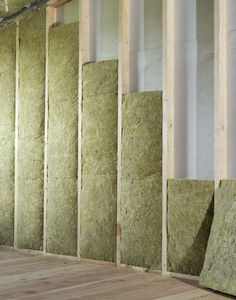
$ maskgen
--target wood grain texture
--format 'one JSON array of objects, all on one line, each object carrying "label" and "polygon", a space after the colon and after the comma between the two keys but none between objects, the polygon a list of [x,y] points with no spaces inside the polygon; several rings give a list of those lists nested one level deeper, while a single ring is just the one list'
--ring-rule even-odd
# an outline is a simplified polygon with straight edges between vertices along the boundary
[{"label": "wood grain texture", "polygon": [[47,257],[32,255],[3,248],[0,248],[0,299],[34,300],[38,299],[43,300],[45,299],[50,300],[94,299],[98,300],[103,299],[141,300],[174,299],[217,299],[227,299],[227,297],[219,294],[212,293],[207,290],[200,289],[196,282],[171,278],[154,273],[136,272],[130,269],[84,263],[51,257]]}]

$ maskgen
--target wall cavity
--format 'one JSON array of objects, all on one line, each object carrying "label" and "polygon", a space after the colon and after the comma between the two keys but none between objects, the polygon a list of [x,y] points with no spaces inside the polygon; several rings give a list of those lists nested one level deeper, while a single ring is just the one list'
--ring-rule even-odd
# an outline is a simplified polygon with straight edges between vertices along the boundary
[{"label": "wall cavity", "polygon": [[162,177],[162,92],[145,92],[143,93],[134,93],[124,96],[123,103],[123,128],[122,151],[122,170],[121,193],[121,262],[125,264],[157,269],[161,268],[161,226]]},{"label": "wall cavity", "polygon": [[181,179],[177,180],[168,180],[168,271],[185,274],[194,275],[199,275],[202,269],[213,217],[214,203],[213,194],[214,196],[214,181],[204,181],[194,180]]},{"label": "wall cavity", "polygon": [[130,55],[130,92],[141,91],[149,91],[162,90],[162,0],[130,0],[130,13],[131,11],[130,20],[130,41],[129,45]]},{"label": "wall cavity", "polygon": [[196,132],[197,136],[196,151],[196,178],[203,179],[212,179],[214,176],[214,0],[197,0],[197,31],[198,51],[197,74],[197,117]]},{"label": "wall cavity", "polygon": [[117,118],[118,98],[117,94],[118,90],[118,62],[115,60],[110,61],[86,64],[83,69],[83,108],[82,143],[82,188],[81,211],[81,256],[87,258],[114,262],[116,257],[116,210],[117,160]]},{"label": "wall cavity", "polygon": [[43,190],[44,176],[43,172],[44,168],[44,121],[45,81],[45,52],[46,14],[44,9],[30,14],[21,21],[19,26],[20,34],[20,78],[19,101],[19,138],[18,167],[18,210],[17,212],[18,218],[17,247],[22,248],[42,250],[43,221]]},{"label": "wall cavity", "polygon": [[77,174],[78,114],[78,76],[79,30],[78,23],[73,23],[62,26],[51,28],[49,34],[49,126],[48,149],[48,191],[47,214],[47,251],[53,253],[76,256],[77,252]]},{"label": "wall cavity", "polygon": [[95,7],[94,8],[94,15],[93,17],[94,21],[93,25],[94,37],[94,43],[93,47],[94,51],[93,56],[96,61],[101,60],[118,59],[118,51],[119,47],[118,42],[119,14],[119,0],[95,0],[94,3]]},{"label": "wall cavity", "polygon": [[16,47],[15,49],[16,41],[16,25],[12,25],[0,32],[0,109],[0,155],[1,159],[0,164],[0,226],[0,244],[12,246],[13,244],[14,230],[14,154],[15,115],[15,69]]}]

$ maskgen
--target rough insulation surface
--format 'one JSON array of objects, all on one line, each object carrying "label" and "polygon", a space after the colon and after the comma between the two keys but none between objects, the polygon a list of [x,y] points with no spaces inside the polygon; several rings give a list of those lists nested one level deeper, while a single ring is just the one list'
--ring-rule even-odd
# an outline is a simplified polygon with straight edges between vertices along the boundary
[{"label": "rough insulation surface", "polygon": [[46,14],[44,9],[30,14],[20,22],[20,79],[19,102],[19,142],[18,165],[18,221],[17,246],[20,248],[42,250],[43,222],[43,209],[44,157],[44,117],[45,111],[44,107],[45,95],[45,48]]},{"label": "rough insulation surface", "polygon": [[214,181],[202,180],[176,179],[178,180],[168,180],[168,271],[172,272],[199,276],[202,269],[206,249],[213,217],[214,195]]},{"label": "rough insulation surface", "polygon": [[0,158],[1,156],[0,163],[0,244],[12,246],[13,244],[14,230],[14,144],[15,122],[15,62],[16,26],[12,24],[10,27],[0,32]]},{"label": "rough insulation surface", "polygon": [[59,26],[51,29],[49,35],[49,129],[48,152],[48,192],[47,215],[47,251],[58,254],[76,256],[77,252],[77,175],[78,113],[78,64],[79,42],[78,23],[73,23],[63,26]]},{"label": "rough insulation surface", "polygon": [[200,278],[200,283],[202,286],[236,296],[236,180],[222,180],[215,194],[215,200],[214,217],[210,235],[203,268]]},{"label": "rough insulation surface", "polygon": [[0,0],[0,12],[1,16],[3,15],[7,15],[16,11],[23,7],[26,3],[33,2],[33,0],[32,1],[22,0],[8,0],[7,3],[8,11],[6,14],[6,1],[4,0]]},{"label": "rough insulation surface", "polygon": [[161,218],[162,184],[161,174],[162,172],[162,92],[145,92],[143,93],[134,93],[124,96],[123,103],[123,116],[122,155],[121,218],[121,262],[125,264],[156,269],[161,269]]},{"label": "rough insulation surface", "polygon": [[83,90],[84,94],[83,105],[82,161],[82,188],[81,211],[81,256],[87,258],[106,261],[115,261],[116,255],[116,211],[117,159],[117,115],[118,99],[117,95],[118,87],[118,63],[115,59],[111,61],[104,61],[85,65],[83,69]]}]

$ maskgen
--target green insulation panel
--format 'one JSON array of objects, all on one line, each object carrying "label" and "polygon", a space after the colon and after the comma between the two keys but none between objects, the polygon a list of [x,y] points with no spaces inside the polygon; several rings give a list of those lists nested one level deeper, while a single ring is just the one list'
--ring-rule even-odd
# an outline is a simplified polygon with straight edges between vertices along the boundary
[{"label": "green insulation panel", "polygon": [[0,245],[5,245],[12,246],[13,244],[14,230],[14,154],[15,115],[15,63],[16,51],[15,47],[16,43],[16,25],[12,25],[0,32],[0,158],[1,156],[0,165]]},{"label": "green insulation panel", "polygon": [[213,217],[214,199],[214,181],[202,180],[178,179],[174,180],[170,179],[168,182],[168,271],[178,273],[198,276],[202,269],[206,249]]},{"label": "green insulation panel", "polygon": [[162,224],[161,219],[162,209],[162,142],[162,92],[144,92],[142,93],[131,93],[123,97],[122,120],[123,131],[122,136],[122,168],[121,191],[121,262],[125,264],[143,267],[157,270],[161,268],[161,232]]},{"label": "green insulation panel", "polygon": [[83,69],[83,109],[82,142],[82,188],[81,211],[81,257],[105,261],[115,261],[116,257],[116,226],[117,168],[117,141],[118,89],[118,62],[115,60],[86,64]]},{"label": "green insulation panel", "polygon": [[44,181],[44,121],[45,109],[44,105],[45,99],[45,48],[46,38],[45,34],[46,30],[46,14],[45,10],[40,10],[30,14],[21,21],[19,26],[20,36],[20,54],[19,58],[20,68],[19,110],[19,141],[18,164],[18,185],[17,236],[17,246],[21,248],[38,250],[42,250],[43,230],[43,203],[44,191],[43,187]]},{"label": "green insulation panel", "polygon": [[57,27],[50,29],[49,36],[49,126],[48,149],[48,192],[47,215],[47,252],[65,255],[76,256],[77,252],[77,200],[78,191],[77,193],[78,139],[78,82],[79,48],[79,41],[78,22],[66,25]]},{"label": "green insulation panel", "polygon": [[236,180],[222,180],[219,187],[215,193],[215,198],[214,217],[212,225],[206,253],[205,260],[202,272],[200,276],[200,284],[205,287],[236,296]]}]

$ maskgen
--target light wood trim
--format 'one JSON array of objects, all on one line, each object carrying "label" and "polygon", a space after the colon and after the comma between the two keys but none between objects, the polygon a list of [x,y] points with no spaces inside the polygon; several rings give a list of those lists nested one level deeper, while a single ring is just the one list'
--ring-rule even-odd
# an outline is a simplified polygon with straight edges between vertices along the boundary
[{"label": "light wood trim", "polygon": [[120,16],[119,20],[120,22],[119,26],[120,44],[120,51],[119,58],[122,68],[120,73],[122,76],[122,82],[121,80],[122,88],[122,94],[127,94],[130,90],[130,1],[132,0],[120,0]]},{"label": "light wood trim", "polygon": [[46,28],[47,32],[51,26],[57,22],[57,9],[53,7],[50,6],[46,8],[47,21],[46,19],[47,29]]},{"label": "light wood trim", "polygon": [[119,266],[121,262],[120,260],[121,252],[120,254],[121,248],[121,189],[121,156],[122,134],[122,104],[123,94],[130,92],[129,91],[129,30],[130,0],[119,0],[119,49],[118,72],[118,128],[117,161],[117,245],[116,258],[117,266]]},{"label": "light wood trim", "polygon": [[82,122],[83,114],[82,116],[83,94],[83,79],[82,81],[83,73],[83,65],[91,60],[91,41],[93,37],[93,33],[91,23],[92,22],[91,17],[91,13],[93,5],[92,0],[80,0],[79,5],[79,12],[80,16],[79,23],[79,71],[78,94],[78,214],[77,221],[78,219],[77,228],[77,257],[79,261],[81,259],[80,250],[80,220],[81,208],[80,210],[81,205],[82,175]]},{"label": "light wood trim", "polygon": [[17,249],[17,245],[18,217],[18,162],[19,142],[19,48],[20,44],[19,33],[19,21],[17,21],[16,24],[16,80],[15,85],[16,83],[15,90],[15,168],[14,189],[14,248]]},{"label": "light wood trim", "polygon": [[167,272],[167,199],[167,178],[174,178],[174,129],[173,125],[174,119],[174,0],[163,0],[163,148],[162,183],[162,192],[163,196],[162,205],[162,271],[165,276]]},{"label": "light wood trim", "polygon": [[221,178],[222,179],[227,178],[227,109],[228,87],[228,47],[227,42],[228,38],[227,25],[227,10],[228,0],[215,0],[215,167],[215,185],[217,189]]},{"label": "light wood trim", "polygon": [[45,70],[45,114],[44,135],[44,202],[43,207],[44,205],[43,224],[43,251],[44,255],[46,255],[47,249],[47,211],[48,191],[48,128],[49,108],[48,87],[49,75],[48,71],[49,63],[48,50],[49,52],[49,31],[50,27],[54,24],[56,11],[55,9],[51,7],[47,7],[46,10],[46,45],[45,49],[46,53]]},{"label": "light wood trim", "polygon": [[71,1],[72,0],[53,0],[49,1],[47,5],[52,7],[56,8],[65,4]]}]

